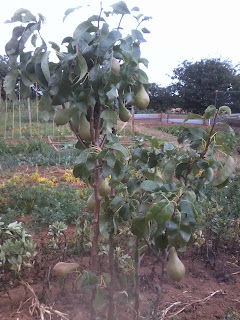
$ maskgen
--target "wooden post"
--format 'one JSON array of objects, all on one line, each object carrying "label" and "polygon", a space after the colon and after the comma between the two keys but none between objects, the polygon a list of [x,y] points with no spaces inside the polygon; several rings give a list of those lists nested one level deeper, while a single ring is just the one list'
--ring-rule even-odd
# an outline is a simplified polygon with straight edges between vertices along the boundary
[{"label": "wooden post", "polygon": [[162,123],[163,116],[163,112],[161,110],[160,123]]},{"label": "wooden post", "polygon": [[6,133],[7,129],[6,131],[7,123],[7,109],[8,105],[7,107],[8,103],[7,100],[7,96],[6,94],[5,101],[5,126],[4,133],[5,131],[4,136],[6,141]]},{"label": "wooden post", "polygon": [[2,91],[2,80],[0,80],[0,112],[1,110],[1,105],[2,99],[1,95]]},{"label": "wooden post", "polygon": [[167,124],[169,121],[169,113],[167,113]]},{"label": "wooden post", "polygon": [[38,88],[37,81],[36,84],[36,105],[37,119],[37,134],[39,139],[39,123],[38,116],[39,118],[38,112],[39,114],[38,105],[38,90],[37,92]]},{"label": "wooden post", "polygon": [[19,132],[20,138],[22,138],[21,125],[21,102],[20,87],[20,81],[19,84],[19,100],[18,98],[19,103],[18,107],[19,111],[18,109],[19,113]]},{"label": "wooden post", "polygon": [[134,106],[132,106],[131,111],[131,129],[132,135],[135,135],[134,124]]},{"label": "wooden post", "polygon": [[12,140],[14,137],[14,125],[15,117],[14,110],[15,108],[14,103],[13,101],[12,108]]},{"label": "wooden post", "polygon": [[28,113],[29,125],[29,129],[31,139],[32,137],[32,128],[31,113],[30,98],[27,98]]},{"label": "wooden post", "polygon": [[54,138],[55,131],[55,127],[54,118],[52,121],[52,128],[53,132],[52,133]]}]

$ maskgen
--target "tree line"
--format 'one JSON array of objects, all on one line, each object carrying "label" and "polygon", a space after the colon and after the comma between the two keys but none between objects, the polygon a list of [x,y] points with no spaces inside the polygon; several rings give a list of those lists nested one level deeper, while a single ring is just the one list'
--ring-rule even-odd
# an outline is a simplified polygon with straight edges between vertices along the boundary
[{"label": "tree line", "polygon": [[[169,110],[178,108],[184,112],[192,112],[202,114],[205,109],[208,105],[212,104],[218,107],[225,105],[229,106],[232,110],[232,112],[240,112],[240,81],[239,66],[233,66],[231,61],[216,59],[203,59],[200,61],[194,62],[190,62],[186,60],[181,63],[178,67],[173,70],[171,78],[172,80],[172,84],[168,86],[164,87],[156,83],[150,83],[149,88],[150,104],[148,108],[153,110],[156,112],[165,112]],[[8,55],[0,56],[0,80],[2,89],[1,92],[2,98],[5,99],[5,92],[3,86],[3,81],[5,76],[9,69],[8,64]]]}]

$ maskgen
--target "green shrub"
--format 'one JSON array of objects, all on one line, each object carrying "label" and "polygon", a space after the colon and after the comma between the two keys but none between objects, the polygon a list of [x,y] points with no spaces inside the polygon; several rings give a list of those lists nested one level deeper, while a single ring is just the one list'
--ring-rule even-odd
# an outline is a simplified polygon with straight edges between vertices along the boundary
[{"label": "green shrub", "polygon": [[37,230],[44,226],[50,225],[57,221],[76,223],[78,216],[84,214],[85,210],[85,199],[80,198],[78,192],[74,187],[60,185],[58,186],[52,187],[45,185],[36,185],[32,186],[28,185],[21,187],[13,185],[8,185],[1,189],[0,190],[0,204],[1,202],[0,213],[4,222],[7,223],[13,222],[17,216],[29,214],[31,218],[29,223],[31,227]]}]

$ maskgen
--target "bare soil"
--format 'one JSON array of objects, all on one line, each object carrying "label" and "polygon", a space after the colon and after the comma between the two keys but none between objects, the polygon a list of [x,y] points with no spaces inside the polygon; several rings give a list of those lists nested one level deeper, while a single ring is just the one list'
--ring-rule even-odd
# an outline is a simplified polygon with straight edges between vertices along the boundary
[{"label": "bare soil", "polygon": [[[231,255],[222,257],[222,252],[215,261],[215,268],[209,256],[197,253],[195,248],[191,248],[188,252],[179,254],[186,268],[186,276],[181,282],[175,283],[164,276],[160,302],[158,306],[159,314],[158,319],[172,319],[176,320],[183,319],[189,320],[196,319],[221,319],[240,320],[240,266],[230,263]],[[80,320],[90,319],[90,294],[82,292],[75,284],[78,274],[69,275],[65,282],[64,289],[60,288],[52,271],[53,266],[63,257],[43,250],[42,244],[48,241],[45,230],[40,235],[33,234],[34,239],[38,244],[39,252],[34,269],[29,270],[24,279],[29,285],[28,290],[13,278],[7,285],[8,291],[12,301],[10,301],[6,290],[0,287],[0,320],[11,320],[50,319],[55,320],[59,319]],[[140,268],[141,314],[145,314],[150,300],[154,302],[156,298],[156,292],[155,288],[158,284],[161,271],[161,266],[152,254],[148,253],[142,257]],[[133,301],[128,301],[123,298],[124,294],[116,285],[115,291],[116,295],[115,301],[118,319],[128,320],[135,319],[133,308]],[[89,270],[89,256],[85,255],[79,258],[75,256],[67,256],[64,261],[70,262],[74,261],[80,263],[79,274],[84,270]],[[105,307],[98,309],[98,319],[107,319]],[[100,270],[106,272],[108,268],[107,263],[103,261]],[[75,227],[71,227],[67,237],[71,237]],[[231,313],[231,317],[225,317]],[[41,319],[40,309],[42,313]]]}]

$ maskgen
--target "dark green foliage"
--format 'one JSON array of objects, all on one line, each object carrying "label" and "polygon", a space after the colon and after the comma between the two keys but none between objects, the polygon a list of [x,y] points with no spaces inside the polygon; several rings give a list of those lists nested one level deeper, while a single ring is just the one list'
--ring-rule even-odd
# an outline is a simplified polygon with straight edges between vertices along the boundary
[{"label": "dark green foliage", "polygon": [[72,144],[65,145],[58,151],[54,150],[51,146],[41,140],[22,140],[18,143],[16,145],[10,142],[8,143],[2,140],[0,143],[0,163],[2,168],[11,168],[21,164],[36,165],[47,166],[51,165],[62,166],[67,167],[75,162],[75,159],[79,152]]},{"label": "dark green foliage", "polygon": [[[178,107],[188,111],[202,114],[205,109],[208,105],[217,103],[217,107],[224,105],[229,105],[233,112],[239,112],[240,108],[239,99],[240,93],[232,95],[228,92],[240,90],[240,78],[236,70],[229,61],[222,61],[219,59],[206,59],[193,63],[185,61],[173,71],[172,79],[176,82],[172,86],[172,91],[175,92]],[[216,90],[225,92],[225,94],[217,94],[217,101],[215,101],[216,96],[215,94]]]},{"label": "dark green foliage", "polygon": [[85,200],[80,198],[77,189],[67,186],[61,186],[51,187],[44,185],[37,185],[31,186],[29,185],[21,186],[8,185],[0,190],[0,200],[1,204],[0,209],[0,213],[2,217],[2,221],[8,223],[13,222],[17,216],[23,216],[27,214],[30,215],[30,226],[36,230],[40,230],[44,226],[51,224],[57,221],[75,223],[79,215],[83,215],[85,211]]},{"label": "dark green foliage", "polygon": [[175,104],[175,97],[170,86],[168,87],[161,87],[155,83],[151,83],[148,88],[149,92],[150,101],[148,109],[154,110],[156,112],[164,112],[169,109],[174,108]]},{"label": "dark green foliage", "polygon": [[239,202],[240,194],[240,189],[239,185],[240,181],[240,175],[236,175],[231,183],[226,187],[221,189],[217,189],[210,186],[208,186],[207,190],[207,194],[208,204],[210,203],[212,204],[207,206],[206,213],[204,221],[204,230],[207,234],[207,238],[217,241],[229,241],[229,244],[239,241],[240,237],[240,200]]}]

